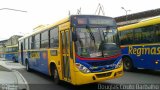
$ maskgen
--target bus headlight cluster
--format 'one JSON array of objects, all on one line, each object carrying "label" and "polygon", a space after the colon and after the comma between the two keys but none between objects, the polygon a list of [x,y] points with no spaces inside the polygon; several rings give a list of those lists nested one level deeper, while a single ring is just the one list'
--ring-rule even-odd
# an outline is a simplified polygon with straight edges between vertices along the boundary
[{"label": "bus headlight cluster", "polygon": [[88,68],[83,65],[79,63],[76,63],[76,66],[81,72],[86,73],[90,73],[91,72]]},{"label": "bus headlight cluster", "polygon": [[120,68],[123,64],[122,58],[117,64],[115,68]]}]

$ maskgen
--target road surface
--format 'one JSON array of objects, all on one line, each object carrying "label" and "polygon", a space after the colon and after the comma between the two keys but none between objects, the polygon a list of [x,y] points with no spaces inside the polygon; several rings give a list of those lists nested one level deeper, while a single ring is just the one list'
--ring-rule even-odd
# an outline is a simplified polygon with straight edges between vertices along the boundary
[{"label": "road surface", "polygon": [[[125,72],[124,76],[120,78],[115,79],[106,81],[103,82],[90,84],[78,86],[74,86],[70,84],[64,82],[60,85],[56,85],[52,79],[48,76],[38,72],[37,71],[27,72],[24,67],[20,66],[20,64],[11,62],[10,62],[6,64],[6,66],[13,67],[13,70],[15,70],[19,72],[27,82],[27,83],[29,86],[29,90],[104,90],[106,89],[115,90],[119,89],[124,90],[140,89],[143,90],[149,88],[156,90],[160,90],[160,71],[146,70],[140,69],[133,72]],[[3,78],[2,76],[1,78]]]}]

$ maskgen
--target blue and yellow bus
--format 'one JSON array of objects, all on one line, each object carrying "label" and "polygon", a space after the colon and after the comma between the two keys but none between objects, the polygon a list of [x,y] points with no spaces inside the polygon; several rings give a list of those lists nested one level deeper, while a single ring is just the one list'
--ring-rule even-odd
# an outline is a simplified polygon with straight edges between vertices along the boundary
[{"label": "blue and yellow bus", "polygon": [[18,44],[10,46],[6,46],[5,48],[5,52],[3,52],[4,54],[4,56],[6,60],[10,60],[16,62],[18,62]]},{"label": "blue and yellow bus", "polygon": [[156,70],[160,70],[160,16],[159,16],[152,18],[143,20],[137,23],[124,26],[118,28],[121,45],[121,49],[123,54],[124,54],[123,58],[124,64],[124,69],[127,71],[131,71],[137,68],[150,69]]},{"label": "blue and yellow bus", "polygon": [[2,45],[2,47],[0,47],[0,58],[4,58],[4,53],[5,49]]},{"label": "blue and yellow bus", "polygon": [[19,39],[19,61],[26,66],[27,71],[30,71],[32,69],[41,72],[50,76],[54,79],[57,84],[61,81],[65,81],[70,83],[74,85],[78,85],[90,83],[103,81],[105,80],[117,78],[123,76],[123,67],[122,58],[119,46],[119,40],[117,32],[117,27],[116,23],[114,19],[110,17],[93,15],[72,15],[54,24],[48,25],[41,25],[35,28],[34,32]]}]

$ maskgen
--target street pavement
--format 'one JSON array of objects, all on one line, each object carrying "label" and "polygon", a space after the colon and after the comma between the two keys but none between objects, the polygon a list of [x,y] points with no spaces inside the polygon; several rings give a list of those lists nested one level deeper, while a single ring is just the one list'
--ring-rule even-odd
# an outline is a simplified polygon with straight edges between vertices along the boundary
[{"label": "street pavement", "polygon": [[0,65],[10,70],[24,69],[25,67],[26,66],[22,66],[20,63],[18,63],[11,61],[6,60],[2,58],[0,58]]},{"label": "street pavement", "polygon": [[[29,90],[29,87],[25,79],[24,78],[18,71],[14,70],[17,66],[17,69],[21,69],[20,68],[22,69],[23,65],[21,68],[21,64],[19,68],[17,65],[18,65],[17,62],[14,66],[14,62],[10,61],[7,61],[1,58],[0,61],[0,90]],[[14,68],[11,68],[12,67]]]},{"label": "street pavement", "polygon": [[109,82],[115,84],[159,84],[160,86],[160,71],[149,70],[141,69],[137,69],[136,71],[132,72],[126,72],[123,74],[125,75],[120,78],[115,79],[107,81],[104,82]]},{"label": "street pavement", "polygon": [[[12,73],[16,72],[20,73],[21,77],[26,81],[24,85],[28,84],[28,90],[120,90],[118,89],[123,90],[147,90],[145,89],[152,90],[160,90],[160,71],[147,70],[139,69],[133,72],[125,72],[124,76],[120,78],[109,80],[103,82],[97,83],[89,84],[78,86],[74,86],[68,83],[63,82],[62,84],[58,85],[56,85],[52,79],[48,76],[41,73],[33,70],[32,72],[27,72],[25,69],[25,67],[18,63],[11,62],[9,61],[0,61],[0,66],[2,62],[3,62],[3,66],[4,66],[10,69],[2,68],[0,67],[1,68],[0,72],[4,72],[3,71]],[[0,73],[0,77],[4,77],[1,75]],[[13,79],[13,75],[11,73],[12,77]],[[8,77],[7,75],[6,77]],[[5,78],[4,80],[6,80]]]},{"label": "street pavement", "polygon": [[[50,79],[50,77],[43,74],[35,71],[29,72],[29,73],[24,70],[19,70],[19,71],[26,79],[29,84],[30,89],[33,90],[66,90],[120,90],[135,90],[137,88],[137,90],[141,89],[142,90],[146,90],[145,87],[141,87],[144,86],[145,85],[152,85],[153,89],[148,89],[151,90],[160,90],[160,73],[159,71],[147,70],[143,70],[141,69],[134,72],[125,72],[124,76],[120,78],[109,80],[103,82],[97,83],[89,84],[78,86],[74,86],[70,84],[64,82],[60,85],[56,85],[53,80]],[[138,87],[138,85],[141,85],[143,86],[139,87],[141,86]],[[129,85],[131,86],[133,87],[129,87]],[[137,86],[137,87],[136,88],[136,84]],[[147,86],[149,87],[151,86]]]}]

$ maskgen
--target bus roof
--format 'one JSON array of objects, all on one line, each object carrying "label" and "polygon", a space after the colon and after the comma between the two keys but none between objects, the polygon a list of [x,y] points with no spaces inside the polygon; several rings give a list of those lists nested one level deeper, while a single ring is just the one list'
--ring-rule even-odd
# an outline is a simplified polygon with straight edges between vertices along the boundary
[{"label": "bus roof", "polygon": [[118,28],[118,32],[119,31],[129,30],[137,28],[151,25],[158,24],[160,23],[160,16],[156,17],[155,17],[143,20],[137,23],[124,26]]},{"label": "bus roof", "polygon": [[61,20],[56,23],[55,23],[48,25],[49,24],[45,25],[40,25],[36,27],[35,27],[33,32],[22,37],[17,40],[21,40],[25,38],[33,35],[46,30],[53,28],[53,27],[63,23],[69,21],[69,17],[67,17]]},{"label": "bus roof", "polygon": [[[69,16],[61,20],[56,23],[55,23],[48,25],[49,24],[45,25],[40,25],[34,28],[34,31],[32,33],[28,34],[23,37],[22,37],[17,40],[21,40],[25,38],[33,35],[41,32],[49,29],[54,27],[58,25],[66,22],[70,20],[71,17],[80,16],[85,16],[83,17],[90,16],[99,16],[101,15],[73,15]],[[106,17],[107,16],[100,16],[102,17]],[[110,18],[112,17],[107,17],[109,18]]]}]

